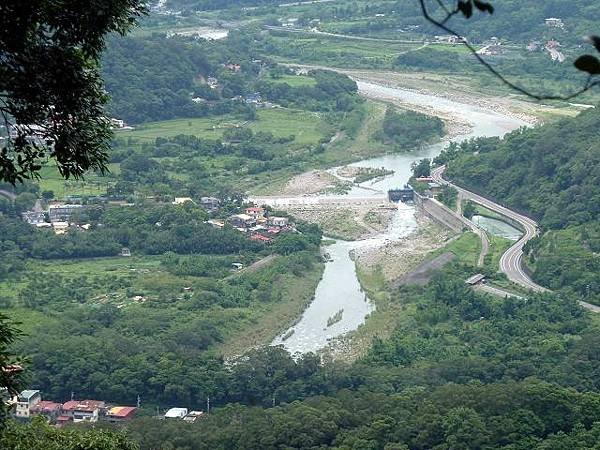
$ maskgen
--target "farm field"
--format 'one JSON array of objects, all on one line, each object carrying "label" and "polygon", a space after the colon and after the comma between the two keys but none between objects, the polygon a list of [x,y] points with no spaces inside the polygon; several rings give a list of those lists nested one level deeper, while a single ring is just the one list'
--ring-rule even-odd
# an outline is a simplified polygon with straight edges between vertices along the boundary
[{"label": "farm field", "polygon": [[183,134],[208,139],[218,139],[222,137],[224,131],[229,128],[240,127],[248,127],[254,132],[269,132],[279,138],[294,135],[296,144],[301,145],[316,144],[325,134],[325,127],[321,118],[317,113],[279,108],[257,110],[257,121],[247,121],[239,117],[227,116],[204,118],[177,119],[167,121],[147,123],[131,131],[120,131],[115,135],[120,138],[129,138],[136,139],[142,142],[152,142],[158,137],[172,137]]}]

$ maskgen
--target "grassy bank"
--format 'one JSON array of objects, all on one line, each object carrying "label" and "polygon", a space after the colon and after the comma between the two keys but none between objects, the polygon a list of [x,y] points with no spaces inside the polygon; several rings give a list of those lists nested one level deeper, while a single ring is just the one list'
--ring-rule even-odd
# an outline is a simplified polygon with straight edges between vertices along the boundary
[{"label": "grassy bank", "polygon": [[409,310],[414,307],[402,302],[402,295],[392,294],[380,267],[368,268],[357,267],[357,276],[362,288],[371,302],[375,304],[376,309],[367,317],[365,323],[356,330],[341,338],[337,346],[340,350],[331,357],[347,360],[353,360],[363,355],[370,349],[375,338],[388,338],[397,326],[404,321],[409,320]]},{"label": "grassy bank", "polygon": [[312,270],[305,273],[302,277],[284,276],[277,280],[276,285],[281,294],[281,300],[277,303],[260,306],[254,315],[242,328],[216,349],[228,358],[242,354],[250,348],[266,345],[292,325],[299,317],[312,300],[317,286],[323,274],[324,264],[315,264]]}]

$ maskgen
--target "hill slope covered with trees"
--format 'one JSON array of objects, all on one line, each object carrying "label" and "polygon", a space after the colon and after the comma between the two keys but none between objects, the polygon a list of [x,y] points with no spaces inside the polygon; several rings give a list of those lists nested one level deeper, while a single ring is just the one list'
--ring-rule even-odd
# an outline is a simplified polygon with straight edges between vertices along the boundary
[{"label": "hill slope covered with trees", "polygon": [[594,109],[583,113],[577,117],[535,128],[516,131],[503,140],[493,139],[479,139],[457,146],[453,146],[437,160],[448,163],[447,176],[469,189],[490,196],[539,220],[544,232],[541,237],[531,242],[528,247],[528,262],[537,281],[553,289],[563,289],[576,292],[590,301],[598,303],[600,299],[600,259],[598,255],[600,228],[600,111]]}]

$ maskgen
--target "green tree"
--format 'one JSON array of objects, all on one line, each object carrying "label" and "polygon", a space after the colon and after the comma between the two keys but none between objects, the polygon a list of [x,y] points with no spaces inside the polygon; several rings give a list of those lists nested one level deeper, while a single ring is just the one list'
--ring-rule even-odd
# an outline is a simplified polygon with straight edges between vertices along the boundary
[{"label": "green tree", "polygon": [[449,411],[443,419],[443,423],[444,431],[446,436],[444,445],[440,446],[440,450],[476,450],[481,448],[487,442],[487,432],[484,422],[477,412],[470,408],[462,407],[457,407]]},{"label": "green tree", "polygon": [[28,192],[25,192],[20,194],[15,198],[14,205],[16,212],[19,213],[27,210],[33,207],[37,199],[36,195]]},{"label": "green tree", "polygon": [[468,201],[464,204],[463,209],[463,216],[469,219],[470,219],[475,215],[477,211],[474,202],[470,201]]},{"label": "green tree", "polygon": [[[10,396],[17,393],[19,386],[19,377],[22,371],[21,365],[15,360],[15,356],[9,351],[9,347],[18,339],[20,333],[11,323],[6,316],[0,314],[0,389],[4,391]],[[0,429],[4,428],[5,421],[7,416],[7,409],[3,399],[0,399]],[[13,448],[11,447],[5,447],[0,444],[0,448]]]},{"label": "green tree", "polygon": [[414,163],[412,168],[413,172],[413,176],[417,178],[423,177],[427,177],[431,175],[431,161],[428,159],[421,159],[418,163]]},{"label": "green tree", "polygon": [[0,60],[0,113],[5,127],[11,132],[0,158],[0,180],[14,183],[37,175],[45,158],[53,158],[60,172],[65,178],[82,176],[89,169],[106,170],[110,126],[104,115],[104,106],[107,100],[98,69],[98,63],[106,34],[113,32],[125,34],[145,10],[142,0],[92,0],[85,2],[42,0],[5,0],[0,5],[0,46],[2,53]]},{"label": "green tree", "polygon": [[42,198],[47,201],[53,199],[55,194],[54,195],[54,191],[50,190],[43,190],[41,194]]},{"label": "green tree", "polygon": [[7,449],[50,450],[138,450],[139,446],[124,435],[104,430],[59,429],[48,425],[43,418],[37,418],[25,425],[9,422],[7,428],[0,436],[0,448]]}]

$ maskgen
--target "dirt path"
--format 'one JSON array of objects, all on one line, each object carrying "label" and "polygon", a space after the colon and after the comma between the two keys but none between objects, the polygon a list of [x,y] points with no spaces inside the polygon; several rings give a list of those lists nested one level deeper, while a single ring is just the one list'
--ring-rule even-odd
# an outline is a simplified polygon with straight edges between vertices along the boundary
[{"label": "dirt path", "polygon": [[278,255],[272,254],[255,262],[249,266],[240,270],[237,272],[225,278],[228,279],[244,274],[253,273],[263,268],[268,266],[274,262]]}]

